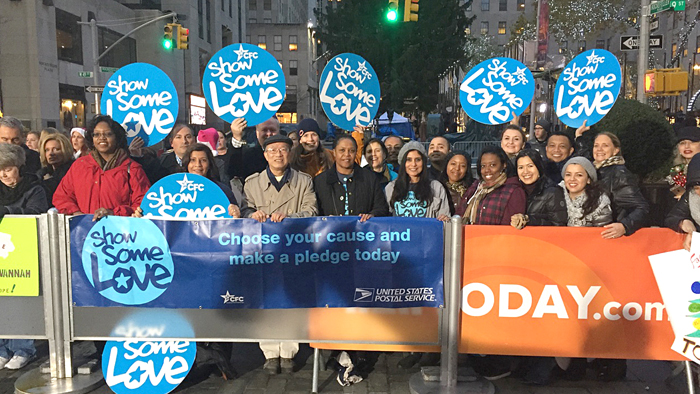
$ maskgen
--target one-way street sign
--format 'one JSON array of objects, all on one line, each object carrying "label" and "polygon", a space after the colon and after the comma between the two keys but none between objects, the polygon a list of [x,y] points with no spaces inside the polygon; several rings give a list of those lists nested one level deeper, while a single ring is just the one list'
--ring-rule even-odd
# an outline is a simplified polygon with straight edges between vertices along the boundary
[{"label": "one-way street sign", "polygon": [[[637,50],[639,47],[639,36],[620,36],[620,50]],[[651,35],[649,38],[649,49],[663,49],[663,35]]]},{"label": "one-way street sign", "polygon": [[102,93],[104,90],[104,86],[86,86],[84,90],[88,93]]}]

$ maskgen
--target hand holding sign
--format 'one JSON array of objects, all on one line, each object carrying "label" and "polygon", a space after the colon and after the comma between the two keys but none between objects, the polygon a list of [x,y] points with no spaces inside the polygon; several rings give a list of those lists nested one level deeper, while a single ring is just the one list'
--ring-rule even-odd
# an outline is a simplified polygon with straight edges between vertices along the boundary
[{"label": "hand holding sign", "polygon": [[179,105],[177,92],[174,85],[168,76],[160,69],[152,65],[144,63],[134,63],[119,69],[108,81],[102,96],[100,105],[103,112],[111,117],[122,125],[126,131],[128,143],[136,137],[141,137],[145,142],[146,146],[151,146],[159,142],[167,136],[172,129],[177,118]]},{"label": "hand holding sign", "polygon": [[238,118],[244,118],[251,127],[265,121],[274,115],[282,104],[286,93],[286,87],[284,74],[277,60],[268,52],[254,45],[238,43],[230,45],[218,51],[208,63],[203,76],[202,85],[204,94],[207,102],[215,114],[227,122],[231,123]]},{"label": "hand holding sign", "polygon": [[332,123],[346,130],[352,130],[356,125],[368,126],[378,111],[380,98],[380,88],[377,76],[370,64],[360,56],[349,53],[343,53],[333,58],[324,69],[320,82],[320,99],[324,112]]},{"label": "hand holding sign", "polygon": [[463,81],[460,87],[460,102],[467,115],[480,123],[494,125],[506,123],[523,113],[525,109],[530,103],[534,94],[535,84],[531,73],[526,66],[516,60],[507,58],[494,58],[483,62],[472,68]]},{"label": "hand holding sign", "polygon": [[554,106],[557,117],[566,125],[575,128],[579,128],[585,120],[587,126],[592,126],[603,118],[611,109],[619,94],[621,85],[621,71],[619,63],[613,54],[605,50],[599,49],[593,49],[576,56],[564,69],[556,85],[554,99]]}]

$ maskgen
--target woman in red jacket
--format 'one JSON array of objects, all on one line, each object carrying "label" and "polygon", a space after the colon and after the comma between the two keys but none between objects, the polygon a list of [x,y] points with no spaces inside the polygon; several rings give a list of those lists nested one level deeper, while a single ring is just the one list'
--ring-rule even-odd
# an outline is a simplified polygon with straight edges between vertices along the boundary
[{"label": "woman in red jacket", "polygon": [[53,203],[60,213],[69,214],[94,214],[94,221],[108,215],[130,216],[140,204],[150,184],[141,166],[129,157],[126,133],[122,126],[108,115],[97,115],[89,124],[86,133],[86,141],[90,150],[89,154],[76,160],[62,180],[53,196]]}]

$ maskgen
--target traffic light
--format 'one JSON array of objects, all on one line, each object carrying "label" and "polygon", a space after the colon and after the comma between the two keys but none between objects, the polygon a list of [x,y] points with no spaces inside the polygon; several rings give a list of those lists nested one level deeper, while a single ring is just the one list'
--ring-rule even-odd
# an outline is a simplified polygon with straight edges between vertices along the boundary
[{"label": "traffic light", "polygon": [[680,69],[672,69],[665,74],[664,83],[664,91],[670,94],[679,94],[688,90],[688,72]]},{"label": "traffic light", "polygon": [[184,50],[188,49],[189,35],[189,29],[184,27],[180,25],[178,25],[177,42],[176,40],[177,49],[181,49]]},{"label": "traffic light", "polygon": [[[648,70],[645,74],[644,86],[644,90],[647,95],[654,95],[657,91],[657,76],[659,73],[655,70]],[[663,91],[663,79],[659,78],[660,81],[659,92]]]},{"label": "traffic light", "polygon": [[404,11],[403,22],[414,22],[418,21],[419,0],[404,0]]},{"label": "traffic light", "polygon": [[165,25],[164,30],[164,35],[162,43],[163,48],[167,50],[171,50],[173,46],[173,29],[175,25],[171,23],[169,23]]},{"label": "traffic light", "polygon": [[390,22],[395,22],[398,20],[399,8],[399,0],[388,0],[388,4],[386,14],[386,19]]},{"label": "traffic light", "polygon": [[657,69],[647,70],[644,77],[644,90],[646,95],[651,96],[664,96],[677,95],[688,90],[688,72],[677,68],[672,69]]}]

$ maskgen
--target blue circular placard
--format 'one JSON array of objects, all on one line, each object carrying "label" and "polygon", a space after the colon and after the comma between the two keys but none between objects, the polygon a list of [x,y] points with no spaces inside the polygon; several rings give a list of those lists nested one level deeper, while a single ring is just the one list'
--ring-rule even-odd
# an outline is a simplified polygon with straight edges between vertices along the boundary
[{"label": "blue circular placard", "polygon": [[202,176],[190,173],[178,173],[167,176],[155,183],[148,191],[142,201],[141,208],[145,217],[164,218],[199,219],[232,218],[228,214],[229,199],[217,184]]},{"label": "blue circular placard", "polygon": [[334,57],[325,67],[321,76],[319,91],[321,106],[331,122],[343,129],[351,131],[357,125],[368,126],[374,118],[378,110],[380,101],[380,85],[376,73],[370,64],[360,56],[350,53],[344,53]]},{"label": "blue circular placard", "polygon": [[168,244],[163,234],[155,224],[148,220],[114,216],[110,216],[100,220],[90,229],[82,250],[82,263],[85,274],[91,284],[102,296],[116,303],[127,305],[141,305],[153,301],[165,292],[172,281],[174,274],[174,265]]},{"label": "blue circular placard", "polygon": [[535,83],[532,74],[525,65],[514,59],[500,57],[486,60],[473,67],[465,77],[460,86],[460,100],[462,107],[469,117],[480,123],[491,125],[507,123],[513,119],[513,113],[519,117],[529,105],[534,95]]},{"label": "blue circular placard", "polygon": [[102,357],[102,368],[105,382],[115,394],[166,394],[175,389],[184,379],[192,368],[196,355],[196,342],[175,340],[165,341],[143,341],[128,340],[124,341],[106,341]]},{"label": "blue circular placard", "polygon": [[108,80],[101,98],[101,113],[109,115],[123,126],[127,133],[127,139],[129,144],[134,137],[141,137],[144,141],[146,146],[151,146],[163,140],[170,132],[175,124],[178,114],[179,104],[177,91],[171,79],[160,69],[150,64],[142,63],[133,63],[121,68]]},{"label": "blue circular placard", "polygon": [[220,50],[211,58],[204,72],[202,83],[203,90],[207,103],[217,116],[229,123],[238,118],[245,118],[249,126],[254,126],[267,120],[273,116],[282,104],[286,93],[286,85],[284,74],[277,60],[265,50],[250,44],[237,43],[228,46]]},{"label": "blue circular placard", "polygon": [[563,70],[557,82],[554,95],[554,106],[557,117],[566,125],[575,128],[581,127],[584,119],[589,127],[600,121],[610,110],[618,97],[621,86],[621,69],[617,58],[611,53],[602,49],[593,49],[582,53],[574,58]]}]

